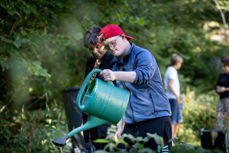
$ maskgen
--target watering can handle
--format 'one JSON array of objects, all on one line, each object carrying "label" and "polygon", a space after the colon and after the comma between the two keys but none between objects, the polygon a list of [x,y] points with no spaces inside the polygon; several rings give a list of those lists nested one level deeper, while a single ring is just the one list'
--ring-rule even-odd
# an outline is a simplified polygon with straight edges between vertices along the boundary
[{"label": "watering can handle", "polygon": [[[84,91],[89,83],[90,78],[94,75],[93,74],[102,72],[102,70],[100,69],[95,69],[91,71],[86,77],[82,85],[78,94],[76,104],[77,102],[77,107],[82,111],[84,111],[84,105],[81,105],[81,99],[84,92]],[[111,83],[110,81],[109,83],[113,85],[112,81]]]}]

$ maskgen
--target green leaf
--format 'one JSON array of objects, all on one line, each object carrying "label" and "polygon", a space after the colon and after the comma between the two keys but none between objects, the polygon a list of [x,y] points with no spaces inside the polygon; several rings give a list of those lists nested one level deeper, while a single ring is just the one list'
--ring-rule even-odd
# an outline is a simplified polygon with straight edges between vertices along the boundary
[{"label": "green leaf", "polygon": [[7,43],[12,43],[12,45],[14,41],[13,41],[2,36],[0,36],[1,40]]},{"label": "green leaf", "polygon": [[14,10],[7,10],[7,13],[11,15],[12,16],[16,14],[16,11]]},{"label": "green leaf", "polygon": [[147,136],[150,138],[154,138],[155,142],[160,145],[163,146],[164,145],[163,142],[163,138],[160,136],[156,134],[147,133]]},{"label": "green leaf", "polygon": [[25,14],[28,15],[32,12],[31,11],[28,7],[24,6],[23,5],[22,9]]},{"label": "green leaf", "polygon": [[97,139],[92,142],[99,143],[108,143],[108,140],[104,139]]},{"label": "green leaf", "polygon": [[20,48],[21,47],[21,43],[22,43],[21,39],[14,41],[13,43],[16,48]]},{"label": "green leaf", "polygon": [[116,143],[120,144],[124,144],[125,146],[129,146],[129,144],[122,139],[118,139],[118,142]]}]

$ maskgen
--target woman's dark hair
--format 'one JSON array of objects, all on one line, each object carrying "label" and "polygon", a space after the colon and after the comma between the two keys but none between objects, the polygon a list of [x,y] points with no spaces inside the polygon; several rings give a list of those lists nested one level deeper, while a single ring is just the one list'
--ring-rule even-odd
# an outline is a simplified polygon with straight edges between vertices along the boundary
[{"label": "woman's dark hair", "polygon": [[92,27],[85,33],[84,38],[84,46],[87,48],[91,48],[91,45],[94,45],[98,43],[98,39],[99,33],[101,29],[102,28],[96,27]]},{"label": "woman's dark hair", "polygon": [[222,64],[226,66],[229,66],[229,58],[222,58],[221,61]]}]

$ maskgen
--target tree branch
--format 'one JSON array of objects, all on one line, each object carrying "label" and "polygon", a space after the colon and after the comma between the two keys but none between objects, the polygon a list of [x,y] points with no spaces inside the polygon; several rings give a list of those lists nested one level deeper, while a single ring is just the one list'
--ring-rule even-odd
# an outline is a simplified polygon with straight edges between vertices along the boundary
[{"label": "tree branch", "polygon": [[2,106],[0,110],[0,113],[4,111],[4,110],[11,102],[10,100],[6,105]]},{"label": "tree branch", "polygon": [[228,30],[226,21],[225,16],[217,0],[213,0],[215,3],[217,7],[217,8],[219,11],[221,15],[222,20],[224,25],[224,30],[225,40],[227,43],[227,30]]},{"label": "tree branch", "polygon": [[16,21],[15,21],[12,26],[9,34],[10,35],[13,33],[16,26]]}]

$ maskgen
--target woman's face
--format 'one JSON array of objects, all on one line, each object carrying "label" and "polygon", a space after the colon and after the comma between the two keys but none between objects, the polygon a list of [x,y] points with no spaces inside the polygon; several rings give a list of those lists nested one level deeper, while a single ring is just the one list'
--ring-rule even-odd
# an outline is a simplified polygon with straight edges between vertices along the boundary
[{"label": "woman's face", "polygon": [[182,61],[178,61],[180,62],[177,62],[177,70],[179,70],[180,69],[182,65]]},{"label": "woman's face", "polygon": [[95,45],[91,45],[90,51],[91,49],[93,56],[94,54],[94,57],[98,59],[102,59],[102,58],[106,52],[104,49],[104,45],[102,43],[98,43]]},{"label": "woman's face", "polygon": [[227,65],[222,64],[222,68],[225,73],[229,73],[229,66]]}]

